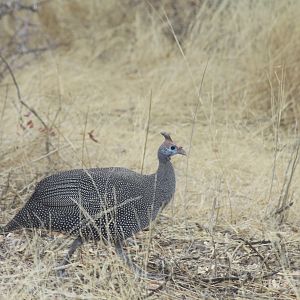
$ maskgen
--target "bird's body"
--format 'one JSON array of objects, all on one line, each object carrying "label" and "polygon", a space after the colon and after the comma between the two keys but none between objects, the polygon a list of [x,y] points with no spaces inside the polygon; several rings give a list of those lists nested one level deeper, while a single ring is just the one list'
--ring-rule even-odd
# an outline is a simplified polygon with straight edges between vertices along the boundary
[{"label": "bird's body", "polygon": [[17,214],[3,229],[7,232],[22,228],[42,228],[69,233],[78,236],[77,241],[70,250],[66,259],[70,257],[83,240],[96,239],[102,239],[119,246],[124,240],[148,226],[162,208],[164,208],[171,199],[175,191],[175,174],[170,158],[173,154],[185,154],[184,150],[173,142],[168,134],[164,133],[166,140],[159,149],[158,153],[159,165],[156,173],[149,175],[143,175],[124,168],[106,168],[78,169],[60,172],[45,178],[37,184],[35,191],[25,205]]},{"label": "bird's body", "polygon": [[[124,168],[110,168],[78,169],[57,173],[45,178],[37,185],[34,193],[17,215],[4,227],[5,232],[23,228],[42,228],[69,233],[73,235],[80,235],[86,239],[123,240],[148,226],[151,220],[156,217],[161,207],[166,205],[172,197],[175,191],[175,176],[171,161],[166,161],[169,176],[165,177],[160,172],[149,175],[142,175]],[[162,169],[167,168],[162,165]]]}]

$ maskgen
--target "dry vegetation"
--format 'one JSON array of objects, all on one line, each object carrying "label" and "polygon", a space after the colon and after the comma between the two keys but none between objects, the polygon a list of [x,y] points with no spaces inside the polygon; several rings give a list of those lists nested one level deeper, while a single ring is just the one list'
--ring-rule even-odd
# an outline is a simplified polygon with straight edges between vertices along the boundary
[{"label": "dry vegetation", "polygon": [[[174,201],[162,214],[153,230],[140,233],[127,247],[134,259],[151,270],[171,274],[167,282],[138,281],[114,254],[112,249],[101,244],[87,244],[76,254],[68,271],[69,277],[62,280],[55,275],[54,268],[71,241],[66,236],[58,234],[19,232],[0,237],[0,299],[158,299],[300,299],[300,172],[297,166],[298,158],[300,107],[300,32],[300,1],[247,1],[157,0],[141,1],[53,0],[42,4],[35,13],[23,10],[0,17],[1,41],[9,41],[16,29],[16,20],[29,18],[39,33],[29,35],[30,45],[61,45],[57,48],[50,47],[41,55],[16,65],[9,52],[0,51],[10,64],[21,94],[19,99],[10,73],[2,61],[0,83],[0,170],[1,224],[6,223],[26,201],[38,180],[57,170],[95,166],[124,166],[137,171],[141,170],[146,133],[147,139],[144,173],[154,172],[156,167],[156,150],[161,141],[159,131],[166,130],[189,151],[188,159],[174,158],[177,177],[177,190]],[[149,131],[145,130],[151,101]],[[204,73],[200,97],[199,90]]]}]

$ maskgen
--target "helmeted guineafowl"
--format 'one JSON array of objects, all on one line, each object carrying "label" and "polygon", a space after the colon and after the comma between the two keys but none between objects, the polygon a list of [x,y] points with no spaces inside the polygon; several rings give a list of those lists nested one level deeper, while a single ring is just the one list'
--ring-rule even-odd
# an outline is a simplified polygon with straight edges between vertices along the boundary
[{"label": "helmeted guineafowl", "polygon": [[171,156],[178,154],[187,155],[182,147],[173,142],[169,134],[162,132],[165,140],[158,150],[159,165],[156,173],[149,175],[142,175],[127,169],[114,167],[108,168],[78,169],[60,172],[45,178],[38,183],[33,194],[24,206],[10,222],[3,229],[4,233],[23,228],[44,228],[62,232],[66,232],[78,236],[72,244],[62,264],[62,270],[78,247],[86,240],[92,239],[97,240],[102,239],[113,244],[118,255],[141,276],[148,274],[132,263],[123,250],[122,244],[124,240],[141,230],[149,226],[150,222],[154,220],[160,210],[164,208],[174,195],[176,182],[174,170],[170,160]]}]

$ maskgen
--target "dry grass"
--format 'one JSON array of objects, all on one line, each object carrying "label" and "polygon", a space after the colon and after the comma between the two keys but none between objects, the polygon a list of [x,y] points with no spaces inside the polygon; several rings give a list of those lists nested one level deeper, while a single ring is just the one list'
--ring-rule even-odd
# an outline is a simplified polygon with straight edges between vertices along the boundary
[{"label": "dry grass", "polygon": [[[152,104],[145,156],[144,173],[154,172],[156,167],[156,150],[161,141],[158,131],[167,130],[182,145],[190,151],[187,163],[182,157],[173,159],[177,177],[177,190],[174,201],[163,213],[150,237],[149,231],[141,233],[128,244],[128,250],[142,266],[150,250],[148,269],[170,273],[172,278],[165,282],[137,281],[110,249],[101,244],[87,244],[77,253],[68,271],[69,277],[63,280],[57,278],[53,270],[71,241],[63,235],[23,232],[0,236],[0,299],[139,299],[147,297],[154,299],[295,299],[300,297],[300,216],[300,176],[295,149],[299,140],[298,134],[300,113],[299,78],[300,5],[298,1],[185,1],[163,1],[164,5],[157,1],[85,1],[84,6],[80,0],[64,1],[53,0],[43,7],[36,20],[45,33],[45,39],[53,39],[65,45],[59,49],[50,51],[27,67],[15,73],[23,101],[35,110],[48,126],[48,132],[35,116],[21,105],[9,75],[0,85],[0,167],[1,224],[6,223],[25,202],[39,179],[56,170],[96,166],[124,166],[139,172],[142,165],[150,98]],[[11,30],[12,21],[1,19],[7,31]],[[208,62],[200,97],[198,93],[204,70]],[[50,153],[46,153],[45,144],[48,136],[50,143]],[[25,129],[20,129],[20,115]],[[294,162],[296,167],[293,173],[291,167]]]}]

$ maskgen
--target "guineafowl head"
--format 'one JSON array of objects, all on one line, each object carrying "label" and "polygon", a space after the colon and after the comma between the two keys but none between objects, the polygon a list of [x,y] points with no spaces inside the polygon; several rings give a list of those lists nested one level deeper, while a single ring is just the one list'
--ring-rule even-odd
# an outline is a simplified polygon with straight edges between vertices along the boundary
[{"label": "guineafowl head", "polygon": [[180,146],[179,146],[171,139],[170,134],[169,134],[165,132],[161,132],[162,135],[164,136],[165,140],[159,148],[158,151],[158,157],[160,161],[167,161],[171,159],[171,155],[172,156],[177,154],[186,155],[186,153],[184,149]]}]

